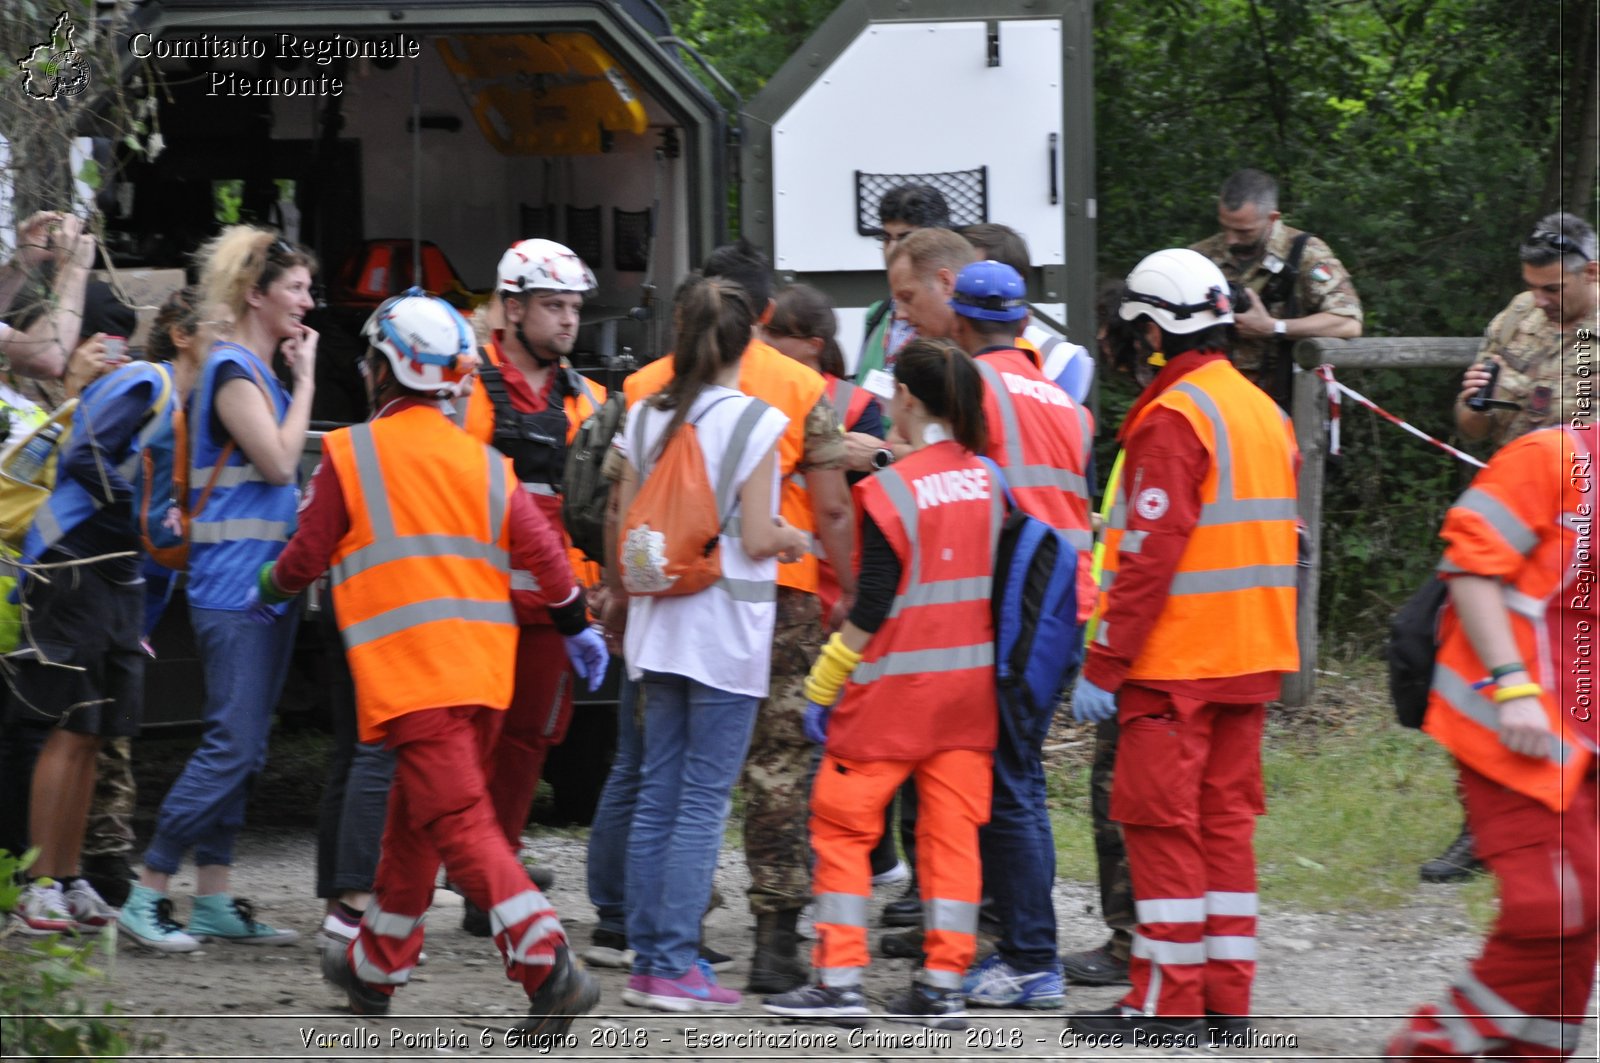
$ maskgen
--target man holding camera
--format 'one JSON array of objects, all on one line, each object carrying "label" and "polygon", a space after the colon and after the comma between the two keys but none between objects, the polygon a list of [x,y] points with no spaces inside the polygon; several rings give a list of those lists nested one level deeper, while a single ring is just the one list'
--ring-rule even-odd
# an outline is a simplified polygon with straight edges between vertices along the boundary
[{"label": "man holding camera", "polygon": [[[1600,303],[1600,270],[1595,229],[1578,216],[1561,211],[1541,218],[1519,250],[1525,288],[1489,323],[1478,357],[1464,375],[1454,410],[1456,427],[1464,438],[1475,441],[1487,439],[1496,448],[1535,429],[1572,422],[1574,418],[1592,423],[1594,410],[1596,310]],[[1420,866],[1420,877],[1427,882],[1460,881],[1483,869],[1470,828],[1465,826],[1444,852]],[[1486,386],[1498,404],[1483,405],[1471,402]]]},{"label": "man holding camera", "polygon": [[1230,176],[1220,189],[1218,205],[1220,232],[1192,247],[1215,263],[1228,281],[1251,292],[1254,297],[1235,308],[1236,338],[1234,365],[1285,407],[1289,400],[1293,368],[1290,351],[1293,342],[1312,337],[1357,338],[1362,334],[1363,310],[1348,273],[1324,241],[1283,223],[1278,206],[1278,185],[1273,177],[1257,169],[1241,169]]}]

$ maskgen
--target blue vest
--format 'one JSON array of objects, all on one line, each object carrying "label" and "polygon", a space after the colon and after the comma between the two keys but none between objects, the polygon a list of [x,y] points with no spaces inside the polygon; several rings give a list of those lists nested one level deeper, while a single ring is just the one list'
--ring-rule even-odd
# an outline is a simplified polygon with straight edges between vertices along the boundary
[{"label": "blue vest", "polygon": [[[178,400],[170,366],[135,362],[97,380],[85,390],[73,414],[73,431],[67,446],[80,445],[92,437],[94,412],[136,391],[147,390],[152,409],[123,454],[110,456],[119,475],[137,489],[142,475],[141,453],[163,435],[170,447],[173,414]],[[110,501],[78,480],[60,476],[48,500],[37,511],[22,548],[22,562],[31,564]]]},{"label": "blue vest", "polygon": [[[236,446],[221,470],[205,507],[191,522],[187,595],[192,606],[209,609],[244,610],[260,566],[278,558],[295,527],[299,491],[295,485],[270,485]],[[240,364],[259,385],[264,385],[279,423],[286,417],[290,396],[256,355],[237,344],[220,341],[213,346],[194,396],[190,432],[192,455],[189,484],[191,513],[211,475],[224,444],[213,436],[212,423],[218,371],[226,364]]]}]

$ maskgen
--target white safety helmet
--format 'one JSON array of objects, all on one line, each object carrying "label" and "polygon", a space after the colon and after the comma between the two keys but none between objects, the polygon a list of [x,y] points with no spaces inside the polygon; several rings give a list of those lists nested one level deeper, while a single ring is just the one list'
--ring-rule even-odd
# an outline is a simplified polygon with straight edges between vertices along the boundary
[{"label": "white safety helmet", "polygon": [[368,319],[361,332],[367,342],[387,358],[399,383],[408,388],[442,398],[454,398],[460,394],[463,380],[470,374],[461,368],[462,358],[474,352],[474,341],[470,328],[460,313],[443,300],[414,287],[383,302]]},{"label": "white safety helmet", "polygon": [[547,239],[535,238],[522,240],[511,246],[503,255],[497,268],[497,287],[499,291],[517,293],[537,291],[569,292],[585,294],[598,287],[594,274],[570,248]]},{"label": "white safety helmet", "polygon": [[1233,304],[1228,283],[1216,264],[1197,252],[1184,247],[1157,251],[1143,259],[1128,276],[1123,291],[1119,314],[1123,320],[1132,321],[1146,314],[1165,332],[1176,335],[1194,333],[1213,326],[1233,322]]}]

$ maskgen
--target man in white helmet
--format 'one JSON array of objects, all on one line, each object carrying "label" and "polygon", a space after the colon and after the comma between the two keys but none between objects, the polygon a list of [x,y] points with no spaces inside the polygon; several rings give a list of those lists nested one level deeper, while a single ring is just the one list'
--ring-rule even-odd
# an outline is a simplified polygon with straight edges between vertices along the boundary
[{"label": "man in white helmet", "polygon": [[[518,482],[561,535],[560,495],[567,445],[579,427],[605,401],[606,389],[582,377],[565,358],[574,349],[584,298],[597,287],[593,272],[568,247],[546,239],[525,239],[509,247],[497,265],[496,296],[504,321],[484,349],[476,383],[466,403],[464,426],[470,434],[511,457]],[[548,598],[531,572],[513,572],[514,601],[521,630],[516,652],[515,692],[489,767],[489,790],[500,826],[513,850],[519,849],[546,757],[565,738],[573,708],[572,676],[557,633],[544,614]],[[464,907],[462,928],[477,936],[490,936],[487,914],[469,900]],[[575,550],[570,556],[581,583],[593,586],[599,576]],[[528,873],[546,890],[554,878],[543,868],[531,867]]]},{"label": "man in white helmet", "polygon": [[588,627],[582,591],[575,585],[561,538],[516,483],[508,460],[452,424],[449,406],[475,362],[468,325],[447,303],[414,289],[379,306],[363,331],[370,345],[361,366],[375,413],[373,421],[329,433],[294,536],[279,559],[259,572],[255,611],[264,616],[332,568],[331,594],[355,683],[360,740],[383,740],[397,757],[373,899],[347,949],[324,951],[324,974],[345,990],[355,1014],[386,1014],[394,990],[407,982],[423,946],[423,926],[439,864],[470,900],[489,912],[508,978],[522,986],[531,1001],[523,1029],[542,1036],[559,1032],[598,1001],[599,986],[568,949],[566,936],[547,899],[529,880],[497,823],[482,768],[512,697],[512,658],[520,629],[511,604],[513,569],[533,572],[546,589],[546,617],[592,685],[603,675],[607,657],[600,636]]},{"label": "man in white helmet", "polygon": [[1110,816],[1122,825],[1136,903],[1128,994],[1111,1009],[1071,1017],[1074,1032],[1167,1038],[1174,1046],[1248,1043],[1257,902],[1253,842],[1254,817],[1263,811],[1260,745],[1266,702],[1279,697],[1282,674],[1298,669],[1295,627],[1297,556],[1296,473],[1298,456],[1289,423],[1270,398],[1230,364],[1228,325],[1234,320],[1228,285],[1217,266],[1191,249],[1168,249],[1146,257],[1127,278],[1118,316],[1131,326],[1142,361],[1158,372],[1131,408],[1119,435],[1127,457],[1108,535],[1095,633],[1074,693],[1073,713],[1081,721],[1119,720],[1120,734]]}]

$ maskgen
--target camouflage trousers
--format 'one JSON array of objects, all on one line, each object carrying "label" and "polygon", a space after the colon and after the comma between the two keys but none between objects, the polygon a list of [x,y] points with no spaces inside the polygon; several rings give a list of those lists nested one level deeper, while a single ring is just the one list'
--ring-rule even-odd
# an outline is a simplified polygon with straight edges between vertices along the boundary
[{"label": "camouflage trousers", "polygon": [[132,853],[135,840],[133,822],[136,806],[136,791],[131,760],[131,738],[117,737],[104,740],[97,755],[95,785],[82,848],[82,856],[87,857]]},{"label": "camouflage trousers", "polygon": [[745,805],[744,842],[751,883],[748,893],[751,912],[759,914],[801,909],[810,901],[811,853],[808,825],[813,746],[803,733],[804,681],[821,649],[823,638],[819,599],[814,595],[779,586],[769,696],[760,706],[742,778]]},{"label": "camouflage trousers", "polygon": [[1115,761],[1120,731],[1118,721],[1114,717],[1097,724],[1095,747],[1090,776],[1092,821],[1103,920],[1112,932],[1110,950],[1117,958],[1125,962],[1130,956],[1132,930],[1136,921],[1130,873],[1120,824],[1111,820],[1109,814]]}]

